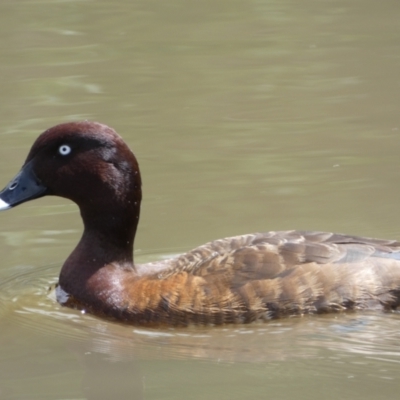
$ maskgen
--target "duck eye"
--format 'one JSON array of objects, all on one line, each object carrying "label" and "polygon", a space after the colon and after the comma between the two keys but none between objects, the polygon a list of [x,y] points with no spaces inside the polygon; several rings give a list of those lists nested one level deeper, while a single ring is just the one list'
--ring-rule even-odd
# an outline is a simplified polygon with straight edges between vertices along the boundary
[{"label": "duck eye", "polygon": [[71,147],[67,145],[61,145],[58,150],[59,154],[63,156],[64,156],[68,155],[71,151]]}]

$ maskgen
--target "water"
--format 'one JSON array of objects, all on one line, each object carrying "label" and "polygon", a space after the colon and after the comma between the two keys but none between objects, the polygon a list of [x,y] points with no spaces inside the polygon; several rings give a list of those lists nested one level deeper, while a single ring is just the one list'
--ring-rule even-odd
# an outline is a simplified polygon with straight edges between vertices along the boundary
[{"label": "water", "polygon": [[[1,136],[0,157],[0,180],[4,185],[18,172],[31,144],[40,132],[56,123],[86,118],[110,124],[124,137],[138,157],[144,181],[144,197],[135,255],[139,263],[186,251],[211,239],[256,231],[292,229],[318,229],[385,238],[400,238],[397,217],[399,190],[399,118],[400,94],[397,83],[400,59],[399,2],[337,1],[196,1],[32,1],[14,1],[0,3]],[[108,322],[58,306],[51,292],[61,265],[80,237],[82,227],[76,206],[62,199],[44,198],[0,214],[0,399],[285,399],[322,398],[364,399],[398,398],[399,314],[368,313],[295,318],[254,325],[179,329],[147,329]]]}]

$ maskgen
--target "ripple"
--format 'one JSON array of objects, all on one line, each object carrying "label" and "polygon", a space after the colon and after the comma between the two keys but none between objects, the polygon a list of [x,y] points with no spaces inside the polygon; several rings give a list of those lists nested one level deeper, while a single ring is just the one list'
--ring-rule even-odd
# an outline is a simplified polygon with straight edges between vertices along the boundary
[{"label": "ripple", "polygon": [[181,359],[196,358],[228,363],[237,362],[247,362],[254,363],[290,360],[300,360],[331,359],[340,364],[351,358],[357,360],[383,360],[391,364],[400,362],[400,353],[398,349],[400,318],[399,314],[368,313],[362,314],[344,314],[275,320],[265,323],[254,323],[250,325],[232,325],[217,327],[164,328],[160,329],[145,328],[108,321],[64,307],[57,303],[53,289],[59,274],[59,264],[35,268],[27,267],[0,283],[0,318],[3,326],[12,327],[13,332],[24,330],[41,336],[54,337],[81,349],[84,353],[101,353],[114,360],[123,360],[141,357],[148,359]]},{"label": "ripple", "polygon": [[[0,318],[5,320],[9,323],[14,323],[21,327],[41,333],[62,335],[76,338],[80,337],[84,337],[84,331],[80,328],[74,330],[74,325],[82,325],[84,318],[79,312],[63,307],[57,303],[54,293],[54,287],[58,279],[59,264],[35,268],[26,267],[30,269],[15,274],[0,283]],[[70,329],[65,329],[67,324]]]}]

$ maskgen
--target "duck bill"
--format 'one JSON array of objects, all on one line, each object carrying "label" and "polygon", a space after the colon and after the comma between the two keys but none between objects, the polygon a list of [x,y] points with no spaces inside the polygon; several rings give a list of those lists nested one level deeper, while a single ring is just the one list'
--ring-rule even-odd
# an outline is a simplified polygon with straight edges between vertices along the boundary
[{"label": "duck bill", "polygon": [[46,194],[47,189],[36,176],[33,170],[32,161],[31,161],[24,165],[20,172],[15,177],[0,193],[0,211],[5,210],[18,205],[27,201],[41,197]]}]

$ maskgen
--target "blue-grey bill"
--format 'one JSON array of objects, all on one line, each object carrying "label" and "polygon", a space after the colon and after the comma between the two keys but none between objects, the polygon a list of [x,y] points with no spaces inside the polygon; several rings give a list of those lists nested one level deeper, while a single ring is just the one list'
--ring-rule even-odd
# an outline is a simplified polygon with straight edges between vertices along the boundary
[{"label": "blue-grey bill", "polygon": [[16,176],[0,193],[0,211],[5,210],[30,200],[46,195],[47,189],[37,177],[33,169],[33,161],[30,161],[23,166],[21,170]]}]

